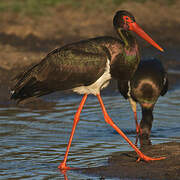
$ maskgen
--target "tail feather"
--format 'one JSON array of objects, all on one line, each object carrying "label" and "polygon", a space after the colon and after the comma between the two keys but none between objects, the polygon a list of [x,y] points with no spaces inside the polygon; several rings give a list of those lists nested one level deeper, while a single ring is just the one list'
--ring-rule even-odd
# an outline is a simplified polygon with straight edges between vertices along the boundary
[{"label": "tail feather", "polygon": [[11,99],[15,99],[15,100],[19,99],[23,99],[22,100],[26,98],[34,96],[33,95],[33,85],[35,81],[34,78],[28,79],[21,78],[16,85],[11,91]]},{"label": "tail feather", "polygon": [[32,69],[27,70],[29,71],[23,73],[19,75],[15,78],[16,83],[14,87],[12,88],[10,92],[11,94],[10,98],[18,101],[18,103],[23,100],[32,97],[36,97],[44,95],[49,93],[50,91],[44,83],[37,80],[36,75],[35,67],[30,68]]},{"label": "tail feather", "polygon": [[18,103],[23,100],[31,97],[38,97],[44,95],[45,95],[51,92],[51,91],[46,88],[42,86],[40,87],[39,83],[35,78],[31,78],[30,80],[25,83],[23,83],[23,87],[21,84],[21,88],[12,89],[11,92],[11,97],[9,98],[16,100],[17,100]]}]

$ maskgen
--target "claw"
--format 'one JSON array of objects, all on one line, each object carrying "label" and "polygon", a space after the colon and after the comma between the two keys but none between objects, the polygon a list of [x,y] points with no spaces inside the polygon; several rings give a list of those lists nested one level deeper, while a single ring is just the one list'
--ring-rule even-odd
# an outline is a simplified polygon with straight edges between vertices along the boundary
[{"label": "claw", "polygon": [[140,162],[138,161],[143,160],[147,162],[153,161],[166,159],[166,157],[152,158],[147,156],[143,154],[144,155],[139,156],[139,157],[136,162]]}]

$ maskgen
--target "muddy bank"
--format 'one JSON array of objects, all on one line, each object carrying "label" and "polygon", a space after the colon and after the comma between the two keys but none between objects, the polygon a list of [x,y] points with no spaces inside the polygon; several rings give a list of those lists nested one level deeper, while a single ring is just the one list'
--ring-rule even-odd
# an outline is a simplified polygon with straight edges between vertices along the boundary
[{"label": "muddy bank", "polygon": [[90,175],[95,175],[93,176],[98,177],[101,179],[111,178],[134,179],[138,179],[161,180],[179,180],[180,178],[180,143],[176,142],[168,142],[170,143],[166,143],[155,145],[150,146],[143,149],[141,150],[147,155],[153,157],[158,157],[165,156],[166,158],[165,160],[157,161],[152,162],[148,163],[141,161],[137,163],[136,160],[137,160],[137,156],[135,152],[121,152],[112,154],[108,161],[108,164],[105,166],[91,168],[87,168],[79,170],[78,171],[78,172]]}]

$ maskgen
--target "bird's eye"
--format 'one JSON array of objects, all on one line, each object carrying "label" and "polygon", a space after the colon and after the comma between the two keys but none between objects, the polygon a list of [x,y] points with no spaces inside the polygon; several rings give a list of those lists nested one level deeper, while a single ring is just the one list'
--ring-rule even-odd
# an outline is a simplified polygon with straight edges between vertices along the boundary
[{"label": "bird's eye", "polygon": [[123,17],[124,21],[129,23],[131,20],[128,16],[125,16]]},{"label": "bird's eye", "polygon": [[124,16],[123,18],[125,23],[128,24],[132,23],[134,21],[128,16]]}]

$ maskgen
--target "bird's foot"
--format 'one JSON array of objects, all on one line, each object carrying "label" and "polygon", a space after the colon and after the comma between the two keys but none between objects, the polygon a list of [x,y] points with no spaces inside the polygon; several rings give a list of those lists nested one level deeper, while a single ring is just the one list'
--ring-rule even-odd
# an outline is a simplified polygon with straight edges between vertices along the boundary
[{"label": "bird's foot", "polygon": [[138,159],[137,162],[140,162],[138,161],[143,160],[147,162],[153,161],[166,159],[166,157],[162,157],[154,158],[147,156],[143,154],[141,154]]},{"label": "bird's foot", "polygon": [[70,170],[71,168],[65,165],[67,164],[65,162],[61,162],[63,163],[59,163],[61,164],[57,167],[61,170]]},{"label": "bird's foot", "polygon": [[61,164],[57,167],[61,170],[65,170],[66,172],[66,170],[79,169],[77,168],[73,168],[66,166],[66,163],[65,162],[61,162],[63,163],[59,163]]}]

